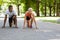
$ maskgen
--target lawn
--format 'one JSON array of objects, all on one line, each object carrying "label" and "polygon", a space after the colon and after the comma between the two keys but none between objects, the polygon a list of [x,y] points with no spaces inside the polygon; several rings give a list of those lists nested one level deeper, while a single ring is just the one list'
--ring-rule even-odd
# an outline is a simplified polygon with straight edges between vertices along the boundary
[{"label": "lawn", "polygon": [[43,20],[43,22],[48,22],[60,24],[60,22],[58,22],[55,20]]}]

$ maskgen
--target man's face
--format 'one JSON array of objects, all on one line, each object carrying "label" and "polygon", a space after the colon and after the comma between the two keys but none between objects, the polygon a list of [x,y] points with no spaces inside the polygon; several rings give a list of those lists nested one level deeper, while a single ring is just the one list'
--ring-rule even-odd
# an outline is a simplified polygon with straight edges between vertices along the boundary
[{"label": "man's face", "polygon": [[11,13],[13,9],[13,7],[10,7],[9,10]]}]

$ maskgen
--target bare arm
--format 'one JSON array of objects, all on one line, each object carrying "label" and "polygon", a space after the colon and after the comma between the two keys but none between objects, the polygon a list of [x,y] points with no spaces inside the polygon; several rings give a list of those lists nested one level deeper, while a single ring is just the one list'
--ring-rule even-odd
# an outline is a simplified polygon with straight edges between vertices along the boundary
[{"label": "bare arm", "polygon": [[25,28],[26,20],[26,15],[24,18],[24,23],[23,28]]},{"label": "bare arm", "polygon": [[37,25],[34,14],[32,14],[33,16],[33,20],[35,24],[35,25],[37,29]]},{"label": "bare arm", "polygon": [[25,28],[26,20],[26,13],[28,12],[27,10],[24,17],[24,21],[23,28]]},{"label": "bare arm", "polygon": [[15,26],[17,29],[17,16],[15,15],[14,14],[13,18],[15,21]]},{"label": "bare arm", "polygon": [[3,27],[5,27],[6,22],[7,18],[7,15],[5,15]]}]

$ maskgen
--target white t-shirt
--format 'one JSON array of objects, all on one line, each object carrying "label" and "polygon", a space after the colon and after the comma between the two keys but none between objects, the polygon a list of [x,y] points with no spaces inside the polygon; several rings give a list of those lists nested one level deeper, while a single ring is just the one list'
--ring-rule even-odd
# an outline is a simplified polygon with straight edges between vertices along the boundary
[{"label": "white t-shirt", "polygon": [[16,15],[16,11],[15,13],[14,9],[11,13],[8,9],[5,14],[6,15],[10,16],[9,17],[9,18],[13,16],[14,15]]}]

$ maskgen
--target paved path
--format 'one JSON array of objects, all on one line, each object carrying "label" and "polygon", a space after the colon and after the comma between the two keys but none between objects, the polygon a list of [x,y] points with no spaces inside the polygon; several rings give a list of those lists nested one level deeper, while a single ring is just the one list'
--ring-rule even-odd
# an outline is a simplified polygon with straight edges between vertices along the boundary
[{"label": "paved path", "polygon": [[37,24],[39,29],[35,29],[35,27],[33,23],[33,28],[31,29],[25,28],[27,29],[22,29],[23,23],[23,19],[19,18],[18,21],[18,27],[20,28],[16,29],[18,28],[9,28],[8,23],[7,21],[6,26],[6,28],[2,29],[1,27],[3,23],[3,19],[1,17],[0,20],[0,40],[60,40],[60,24],[55,24],[51,23],[47,22],[49,23],[45,22],[40,21],[42,20],[37,20]]}]

